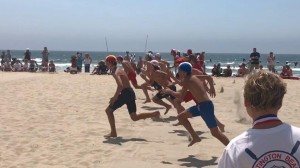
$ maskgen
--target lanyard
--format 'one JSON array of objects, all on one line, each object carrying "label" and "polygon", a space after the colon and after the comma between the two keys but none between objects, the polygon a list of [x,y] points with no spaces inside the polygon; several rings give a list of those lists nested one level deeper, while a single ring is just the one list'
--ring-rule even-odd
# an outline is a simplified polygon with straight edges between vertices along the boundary
[{"label": "lanyard", "polygon": [[259,117],[253,122],[252,126],[254,127],[261,124],[272,122],[276,121],[280,121],[276,115],[272,114],[267,114],[269,115],[264,115]]}]

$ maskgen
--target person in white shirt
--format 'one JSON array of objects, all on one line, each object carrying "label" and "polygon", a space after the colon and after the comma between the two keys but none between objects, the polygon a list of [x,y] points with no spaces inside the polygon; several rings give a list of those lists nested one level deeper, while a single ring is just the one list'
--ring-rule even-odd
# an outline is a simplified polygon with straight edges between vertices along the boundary
[{"label": "person in white shirt", "polygon": [[13,65],[14,67],[14,72],[19,72],[23,69],[22,68],[20,61],[19,60]]},{"label": "person in white shirt", "polygon": [[253,125],[254,126],[232,140],[230,142],[226,147],[219,161],[218,167],[221,168],[295,168],[300,168],[300,148],[299,150],[300,142],[300,128],[284,123],[277,116],[278,112],[282,105],[283,99],[286,92],[286,85],[278,75],[271,72],[262,71],[258,71],[249,75],[245,83],[244,90],[244,104],[248,114],[253,120]]},{"label": "person in white shirt", "polygon": [[85,57],[83,61],[85,68],[85,72],[88,73],[90,72],[90,65],[92,62],[92,60],[89,53],[87,53],[86,52]]}]

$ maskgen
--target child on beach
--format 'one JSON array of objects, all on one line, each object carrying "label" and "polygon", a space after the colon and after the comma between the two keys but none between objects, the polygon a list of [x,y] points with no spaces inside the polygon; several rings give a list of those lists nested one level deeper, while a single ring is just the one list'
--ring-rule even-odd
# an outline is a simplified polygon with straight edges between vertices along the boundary
[{"label": "child on beach", "polygon": [[284,96],[286,92],[286,85],[280,77],[272,72],[260,71],[256,71],[255,73],[248,75],[244,88],[244,102],[248,115],[253,119],[253,123],[252,127],[232,140],[227,146],[224,151],[219,162],[219,168],[231,168],[270,167],[274,168],[293,167],[299,167],[300,157],[300,150],[298,149],[300,144],[300,128],[295,127],[280,120],[277,115],[279,110],[282,106]]},{"label": "child on beach", "polygon": [[56,68],[53,60],[51,60],[49,64],[49,72],[56,72]]},{"label": "child on beach", "polygon": [[[197,76],[192,74],[192,65],[186,62],[182,62],[178,67],[179,71],[179,75],[182,79],[182,88],[181,92],[175,92],[169,89],[164,89],[163,93],[172,95],[179,98],[183,99],[186,95],[189,90],[190,92],[197,103],[197,105],[193,106],[182,112],[178,115],[178,120],[186,129],[191,135],[192,139],[188,146],[191,146],[196,143],[201,141],[200,137],[196,133],[187,118],[197,117],[195,116],[201,116],[210,130],[211,134],[215,137],[225,145],[227,145],[229,142],[228,138],[220,132],[217,126],[217,122],[214,113],[214,107],[212,102],[209,98],[207,94],[203,83],[201,79]],[[209,92],[211,96],[215,96],[215,92],[212,81]],[[209,76],[203,75],[202,78],[206,78]]]},{"label": "child on beach", "polygon": [[105,110],[108,117],[109,123],[111,128],[111,132],[108,134],[104,136],[107,137],[117,137],[117,133],[116,129],[114,116],[113,112],[125,104],[127,105],[127,108],[131,118],[133,121],[137,121],[141,119],[143,119],[155,117],[159,117],[161,115],[158,111],[150,113],[141,113],[137,114],[136,111],[135,93],[134,92],[130,85],[130,83],[127,74],[122,70],[118,68],[117,67],[117,60],[115,56],[111,55],[110,55],[106,57],[106,63],[108,67],[112,72],[112,76],[113,76],[117,84],[117,88],[115,93],[113,97],[111,98],[109,102],[109,106]]}]

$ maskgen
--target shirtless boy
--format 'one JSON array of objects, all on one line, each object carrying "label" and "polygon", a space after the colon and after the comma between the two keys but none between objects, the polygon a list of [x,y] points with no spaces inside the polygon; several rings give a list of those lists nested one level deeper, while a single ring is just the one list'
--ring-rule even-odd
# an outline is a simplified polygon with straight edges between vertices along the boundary
[{"label": "shirtless boy", "polygon": [[[176,109],[178,114],[184,111],[186,109],[180,104],[184,101],[186,103],[193,100],[197,105],[197,103],[195,99],[190,91],[187,91],[185,97],[184,95],[183,99],[179,98],[176,98],[174,101],[174,106]],[[196,75],[204,84],[204,86],[206,90],[206,92],[210,93],[210,88],[207,87],[207,83],[208,84],[213,87],[213,80],[211,76],[205,76],[202,71],[199,70],[195,68],[192,68],[192,75]],[[221,132],[225,132],[225,125],[218,120],[216,116],[217,125]],[[179,75],[180,74],[176,75],[176,78],[170,74],[169,74],[175,82],[182,86],[182,82],[180,81],[183,79],[180,79]],[[177,67],[178,66],[182,63],[185,62],[186,62],[185,59],[178,58],[175,63]],[[179,122],[172,125],[176,126],[181,125]],[[215,96],[214,94],[213,96]]]},{"label": "shirtless boy", "polygon": [[[178,68],[179,70],[179,76],[183,79],[182,84],[182,88],[181,92],[175,92],[169,89],[164,90],[163,93],[170,94],[174,96],[182,99],[186,95],[187,91],[191,92],[197,103],[197,105],[193,106],[186,110],[185,110],[178,115],[178,119],[181,124],[185,127],[192,137],[192,139],[188,146],[191,146],[196,143],[201,141],[200,137],[196,133],[187,118],[197,117],[195,116],[201,116],[210,130],[211,134],[215,137],[225,145],[229,144],[229,139],[223,134],[219,130],[217,126],[217,122],[215,118],[214,111],[214,107],[212,102],[209,98],[206,92],[203,82],[196,75],[192,75],[192,64],[184,62],[180,64]],[[209,93],[213,96],[215,95],[215,91],[212,83],[210,83],[210,89]],[[208,78],[205,74],[204,78]]]},{"label": "shirtless boy", "polygon": [[158,111],[150,113],[141,113],[137,114],[136,111],[135,94],[132,88],[131,88],[127,74],[122,70],[118,68],[117,67],[117,60],[115,56],[111,55],[110,55],[106,57],[106,63],[108,67],[112,72],[112,76],[113,76],[117,84],[117,88],[115,93],[113,97],[111,98],[109,102],[109,106],[105,110],[108,117],[109,123],[111,128],[111,132],[108,134],[104,136],[107,137],[117,137],[117,133],[116,129],[114,116],[113,112],[125,104],[127,105],[127,108],[131,118],[133,121],[137,121],[141,119],[144,119],[154,117],[158,117],[161,115]]}]

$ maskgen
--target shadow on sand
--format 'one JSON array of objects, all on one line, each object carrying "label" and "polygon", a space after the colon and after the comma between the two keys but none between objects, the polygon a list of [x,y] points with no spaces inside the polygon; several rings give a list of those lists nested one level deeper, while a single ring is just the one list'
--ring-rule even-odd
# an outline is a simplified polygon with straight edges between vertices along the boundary
[{"label": "shadow on sand", "polygon": [[199,168],[207,166],[216,165],[217,165],[216,160],[217,162],[217,157],[213,156],[212,155],[212,159],[208,160],[200,160],[196,158],[195,157],[194,155],[190,155],[186,158],[178,159],[179,162],[185,162],[179,165],[182,165],[180,166],[191,167],[195,167]]},{"label": "shadow on sand", "polygon": [[125,139],[122,137],[113,137],[111,138],[105,138],[107,139],[103,141],[103,143],[107,143],[111,144],[122,145],[124,143],[132,141],[137,142],[149,142],[145,139],[139,138],[135,138]]},{"label": "shadow on sand", "polygon": [[155,107],[147,106],[143,106],[140,108],[151,111],[157,110],[166,109],[163,107]]},{"label": "shadow on sand", "polygon": [[[173,132],[168,132],[170,133],[177,134],[179,136],[188,136],[189,134],[187,131],[183,130],[173,130]],[[196,131],[196,134],[199,136],[203,134],[205,132],[200,131]],[[204,137],[199,137],[202,139],[207,139]]]},{"label": "shadow on sand", "polygon": [[166,118],[164,118],[164,121],[169,123],[173,121],[177,121],[177,117],[175,116],[170,116]]}]

